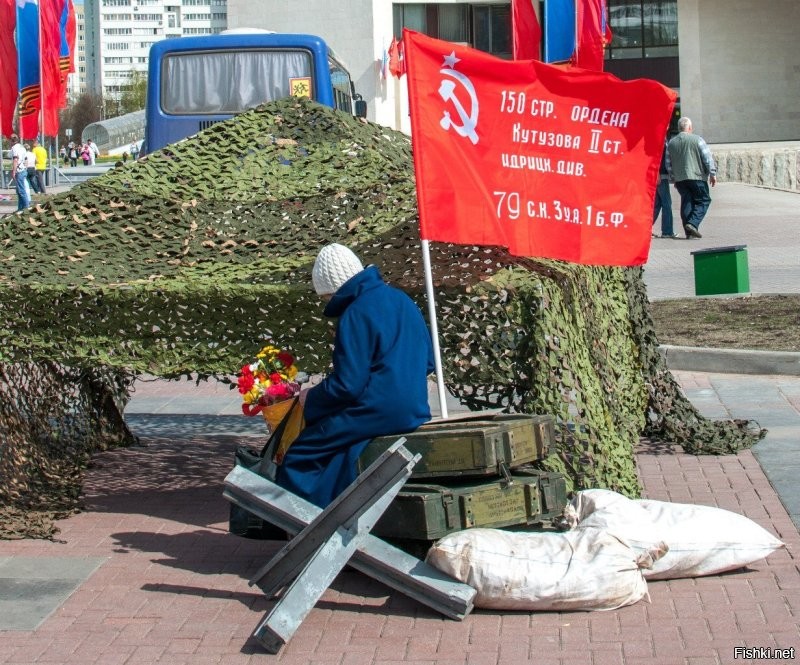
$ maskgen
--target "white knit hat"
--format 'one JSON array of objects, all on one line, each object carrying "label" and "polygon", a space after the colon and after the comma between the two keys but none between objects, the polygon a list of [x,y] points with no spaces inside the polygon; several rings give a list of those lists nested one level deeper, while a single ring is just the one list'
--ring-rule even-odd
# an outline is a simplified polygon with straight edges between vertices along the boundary
[{"label": "white knit hat", "polygon": [[358,273],[363,270],[363,265],[356,255],[348,248],[338,243],[333,243],[322,248],[317,257],[312,272],[313,285],[317,294],[321,296],[335,293],[345,282]]}]

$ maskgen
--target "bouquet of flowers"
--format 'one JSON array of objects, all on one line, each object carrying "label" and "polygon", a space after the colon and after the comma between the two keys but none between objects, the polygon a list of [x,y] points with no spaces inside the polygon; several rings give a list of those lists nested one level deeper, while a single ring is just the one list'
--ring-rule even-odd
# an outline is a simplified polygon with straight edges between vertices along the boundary
[{"label": "bouquet of flowers", "polygon": [[253,416],[264,411],[265,419],[268,411],[278,411],[265,408],[285,402],[287,412],[293,398],[300,393],[300,376],[293,355],[289,352],[268,344],[257,353],[255,362],[242,366],[238,378],[238,389],[243,399],[242,410],[245,415]]}]

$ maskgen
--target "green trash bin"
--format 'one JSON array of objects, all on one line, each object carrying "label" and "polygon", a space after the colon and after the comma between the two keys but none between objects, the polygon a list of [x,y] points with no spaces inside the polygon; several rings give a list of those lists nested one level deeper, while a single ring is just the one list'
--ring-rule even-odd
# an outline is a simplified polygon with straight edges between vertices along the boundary
[{"label": "green trash bin", "polygon": [[704,249],[691,252],[694,257],[695,294],[700,295],[746,293],[750,291],[748,264],[746,245],[730,246]]}]

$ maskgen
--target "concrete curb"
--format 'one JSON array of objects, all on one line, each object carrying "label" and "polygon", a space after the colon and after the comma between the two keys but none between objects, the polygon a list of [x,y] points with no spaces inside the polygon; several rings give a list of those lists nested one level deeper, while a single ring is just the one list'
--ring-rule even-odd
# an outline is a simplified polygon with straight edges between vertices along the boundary
[{"label": "concrete curb", "polygon": [[717,373],[800,376],[800,352],[789,352],[707,348],[701,347],[685,347],[666,345],[660,345],[659,350],[666,359],[669,369]]}]

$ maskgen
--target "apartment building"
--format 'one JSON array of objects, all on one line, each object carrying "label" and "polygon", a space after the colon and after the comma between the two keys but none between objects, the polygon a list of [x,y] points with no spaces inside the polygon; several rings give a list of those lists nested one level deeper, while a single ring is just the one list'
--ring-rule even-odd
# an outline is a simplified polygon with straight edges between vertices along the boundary
[{"label": "apartment building", "polygon": [[69,100],[74,100],[86,90],[86,62],[84,5],[76,3],[74,5],[76,24],[75,51],[75,71],[69,75],[67,82],[67,96]]},{"label": "apartment building", "polygon": [[102,96],[105,100],[118,99],[136,72],[146,75],[149,50],[152,44],[165,38],[219,33],[227,27],[227,0],[84,0],[85,65],[85,89]]}]

